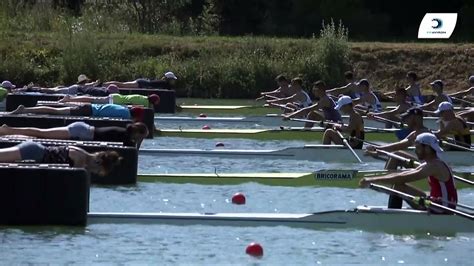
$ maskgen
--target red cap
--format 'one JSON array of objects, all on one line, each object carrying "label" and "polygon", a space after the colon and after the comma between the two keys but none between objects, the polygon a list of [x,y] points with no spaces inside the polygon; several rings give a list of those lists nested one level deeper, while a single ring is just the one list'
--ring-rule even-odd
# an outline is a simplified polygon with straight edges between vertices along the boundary
[{"label": "red cap", "polygon": [[140,107],[132,107],[130,110],[131,115],[133,119],[137,122],[143,122],[144,118],[144,108]]},{"label": "red cap", "polygon": [[160,103],[160,98],[159,96],[155,94],[152,94],[148,96],[148,101],[154,105],[156,106],[157,105]]}]

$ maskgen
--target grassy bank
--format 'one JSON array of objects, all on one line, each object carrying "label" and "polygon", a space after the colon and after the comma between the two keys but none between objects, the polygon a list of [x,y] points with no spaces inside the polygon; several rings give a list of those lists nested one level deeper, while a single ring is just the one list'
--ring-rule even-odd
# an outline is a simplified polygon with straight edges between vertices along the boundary
[{"label": "grassy bank", "polygon": [[473,73],[472,62],[474,62],[474,44],[422,44],[400,43],[348,43],[348,55],[343,55],[345,47],[335,47],[334,43],[343,46],[340,42],[332,40],[326,43],[320,39],[294,39],[251,37],[179,37],[156,35],[128,34],[79,33],[71,32],[48,33],[1,32],[0,53],[0,79],[9,79],[21,85],[31,82],[43,85],[69,84],[74,82],[78,74],[83,73],[100,80],[130,80],[139,77],[156,77],[169,70],[174,71],[180,78],[178,85],[179,96],[235,98],[246,98],[253,97],[263,90],[274,87],[273,77],[280,73],[285,73],[290,77],[300,75],[308,82],[323,79],[333,86],[343,84],[342,73],[349,69],[354,70],[358,78],[367,77],[380,90],[390,90],[405,83],[404,78],[407,71],[412,70],[419,73],[423,87],[427,89],[428,82],[439,78],[445,80],[447,89],[451,91],[466,88],[465,81],[468,75]]}]

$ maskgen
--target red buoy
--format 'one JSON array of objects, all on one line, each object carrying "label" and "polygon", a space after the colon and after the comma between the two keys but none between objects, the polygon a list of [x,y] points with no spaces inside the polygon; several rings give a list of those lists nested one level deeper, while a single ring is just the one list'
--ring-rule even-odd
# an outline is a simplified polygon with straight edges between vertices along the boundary
[{"label": "red buoy", "polygon": [[238,205],[242,205],[246,203],[246,200],[245,195],[239,192],[240,193],[235,193],[232,198],[232,203]]},{"label": "red buoy", "polygon": [[220,142],[217,142],[215,145],[215,147],[224,147],[225,146],[224,143]]},{"label": "red buoy", "polygon": [[208,125],[205,125],[201,128],[204,130],[208,130],[212,128]]},{"label": "red buoy", "polygon": [[250,255],[251,256],[258,257],[262,257],[263,255],[263,250],[262,246],[258,243],[253,242],[249,244],[246,249],[246,254]]},{"label": "red buoy", "polygon": [[198,117],[202,118],[206,118],[208,116],[206,114],[202,113],[201,114],[200,113]]}]

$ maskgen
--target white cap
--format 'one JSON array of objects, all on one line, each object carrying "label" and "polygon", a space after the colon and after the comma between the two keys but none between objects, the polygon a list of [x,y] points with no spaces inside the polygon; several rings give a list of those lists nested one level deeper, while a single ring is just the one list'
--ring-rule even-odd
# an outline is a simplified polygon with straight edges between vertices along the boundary
[{"label": "white cap", "polygon": [[166,72],[164,75],[165,77],[169,79],[173,79],[177,80],[177,79],[176,75],[172,72]]},{"label": "white cap", "polygon": [[7,80],[6,80],[1,83],[1,87],[5,88],[6,89],[13,89],[17,87],[9,81]]},{"label": "white cap", "polygon": [[80,74],[77,79],[77,83],[82,83],[86,81],[91,80],[84,74]]},{"label": "white cap", "polygon": [[416,137],[415,142],[416,143],[427,145],[431,147],[432,149],[436,151],[438,158],[440,158],[441,154],[443,151],[439,145],[439,142],[437,138],[434,134],[430,133],[424,133],[420,134]]},{"label": "white cap", "polygon": [[469,82],[472,83],[474,83],[474,75],[471,75],[469,78]]},{"label": "white cap", "polygon": [[433,113],[437,114],[441,113],[440,112],[449,110],[453,110],[453,107],[451,103],[446,101],[439,103],[438,109]]},{"label": "white cap", "polygon": [[353,103],[352,102],[352,101],[351,97],[347,96],[342,96],[338,99],[337,104],[334,108],[334,109],[339,110],[340,110],[342,106],[349,104]]}]

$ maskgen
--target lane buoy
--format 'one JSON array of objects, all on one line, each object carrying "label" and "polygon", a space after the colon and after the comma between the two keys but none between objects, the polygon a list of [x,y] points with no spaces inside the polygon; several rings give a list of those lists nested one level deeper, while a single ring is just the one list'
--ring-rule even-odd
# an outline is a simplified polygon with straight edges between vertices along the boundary
[{"label": "lane buoy", "polygon": [[208,130],[212,128],[208,125],[205,125],[201,128],[204,130]]},{"label": "lane buoy", "polygon": [[245,195],[239,192],[240,193],[235,193],[232,197],[232,203],[238,205],[242,205],[246,203],[246,199]]},{"label": "lane buoy", "polygon": [[202,118],[206,118],[208,116],[206,114],[202,113],[201,114],[200,113],[198,117]]},{"label": "lane buoy", "polygon": [[253,242],[249,244],[246,249],[246,254],[250,255],[251,256],[258,257],[262,257],[263,255],[263,247],[258,243]]},{"label": "lane buoy", "polygon": [[215,145],[215,147],[224,147],[225,146],[223,142],[217,142]]}]

